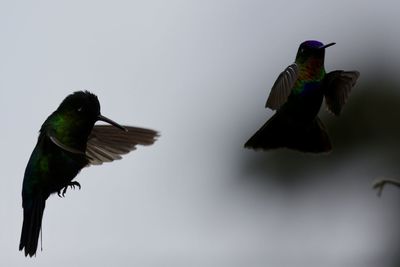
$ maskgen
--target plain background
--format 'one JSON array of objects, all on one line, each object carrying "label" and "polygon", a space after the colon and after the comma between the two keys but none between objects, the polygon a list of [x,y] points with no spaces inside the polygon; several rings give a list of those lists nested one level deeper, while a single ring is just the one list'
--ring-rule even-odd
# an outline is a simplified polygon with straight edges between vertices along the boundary
[{"label": "plain background", "polygon": [[[400,266],[400,190],[389,185],[380,199],[371,188],[372,181],[379,177],[400,178],[399,158],[400,110],[399,90],[400,48],[400,7],[397,1],[230,1],[226,0],[180,1],[93,1],[0,1],[0,79],[1,149],[2,175],[0,191],[0,266],[9,266],[333,266],[337,267]],[[82,190],[69,190],[63,199],[53,196],[48,199],[43,221],[43,249],[33,259],[25,258],[18,248],[22,220],[21,189],[24,169],[35,144],[40,126],[49,114],[54,111],[66,96],[76,90],[89,90],[98,95],[104,115],[122,124],[153,128],[161,132],[161,138],[152,146],[139,148],[120,161],[84,169],[77,177],[82,186]],[[272,114],[264,105],[270,89],[278,74],[293,61],[299,44],[308,39],[338,43],[326,51],[326,69],[360,70],[361,76],[340,118],[335,118],[321,108],[321,117],[331,133],[334,150],[330,155],[311,155],[288,151],[256,152],[244,149],[243,144]]]}]

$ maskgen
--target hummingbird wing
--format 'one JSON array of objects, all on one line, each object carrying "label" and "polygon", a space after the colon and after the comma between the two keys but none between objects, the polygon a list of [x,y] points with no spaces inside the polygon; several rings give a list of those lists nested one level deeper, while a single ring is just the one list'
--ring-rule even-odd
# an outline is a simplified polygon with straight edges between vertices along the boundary
[{"label": "hummingbird wing", "polygon": [[89,160],[89,164],[94,165],[99,165],[105,162],[110,162],[116,160],[121,159],[121,155],[126,154],[136,149],[136,145],[150,145],[154,143],[159,135],[156,131],[148,129],[128,126],[124,126],[128,131],[126,132],[109,125],[95,125],[92,130],[87,142],[86,154]]},{"label": "hummingbird wing", "polygon": [[294,85],[298,77],[298,72],[299,72],[297,64],[293,63],[287,67],[284,71],[280,73],[272,88],[266,103],[266,107],[267,107],[273,110],[279,109],[287,100],[288,96],[289,96]]},{"label": "hummingbird wing", "polygon": [[329,111],[330,111],[337,116],[340,115],[341,110],[348,98],[352,88],[355,84],[360,74],[358,71],[347,71],[337,70],[329,73],[325,75],[322,85],[324,89],[325,100]]},{"label": "hummingbird wing", "polygon": [[71,153],[78,154],[86,155],[84,154],[86,153],[82,151],[69,146],[64,144],[59,140],[57,138],[53,132],[50,132],[46,134],[52,142],[56,145],[62,149]]}]

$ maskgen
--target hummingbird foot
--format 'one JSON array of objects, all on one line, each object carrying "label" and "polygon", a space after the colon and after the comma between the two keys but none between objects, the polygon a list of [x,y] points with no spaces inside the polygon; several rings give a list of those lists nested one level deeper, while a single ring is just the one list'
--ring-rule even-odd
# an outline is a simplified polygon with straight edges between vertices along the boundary
[{"label": "hummingbird foot", "polygon": [[383,189],[386,184],[391,184],[400,187],[400,181],[392,179],[382,179],[375,181],[373,185],[373,189],[379,190],[378,191],[377,193],[379,197],[381,196]]},{"label": "hummingbird foot", "polygon": [[80,183],[75,181],[72,181],[68,183],[62,190],[61,192],[61,188],[57,193],[59,197],[65,197],[66,192],[68,187],[70,187],[75,190],[75,186],[76,188],[77,186],[80,191],[81,187]]}]

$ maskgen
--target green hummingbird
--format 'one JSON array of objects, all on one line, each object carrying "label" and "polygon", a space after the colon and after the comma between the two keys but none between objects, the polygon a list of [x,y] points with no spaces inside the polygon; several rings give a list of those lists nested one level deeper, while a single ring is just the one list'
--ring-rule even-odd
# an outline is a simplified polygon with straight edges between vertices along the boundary
[{"label": "green hummingbird", "polygon": [[[25,171],[22,190],[23,222],[19,250],[25,250],[25,256],[33,257],[36,253],[46,199],[52,194],[57,192],[59,196],[64,196],[68,187],[80,187],[79,183],[73,180],[83,167],[100,164],[120,159],[122,155],[134,150],[137,145],[152,145],[158,136],[156,131],[148,129],[126,126],[122,126],[111,120],[101,115],[99,102],[97,96],[87,91],[79,91],[67,96],[60,105],[45,121],[41,127],[37,143],[31,155]],[[103,121],[112,125],[95,125],[95,121]]]},{"label": "green hummingbird", "polygon": [[331,151],[332,147],[330,139],[322,122],[317,116],[321,106],[324,97],[329,111],[338,116],[347,100],[350,92],[360,75],[358,71],[349,71],[337,70],[327,73],[325,72],[324,63],[325,49],[335,44],[335,43],[324,44],[318,41],[313,40],[309,40],[304,42],[299,46],[295,62],[289,66],[279,75],[272,88],[265,106],[277,112],[243,145],[247,148],[267,150],[286,147],[287,148],[305,152],[319,153]]}]

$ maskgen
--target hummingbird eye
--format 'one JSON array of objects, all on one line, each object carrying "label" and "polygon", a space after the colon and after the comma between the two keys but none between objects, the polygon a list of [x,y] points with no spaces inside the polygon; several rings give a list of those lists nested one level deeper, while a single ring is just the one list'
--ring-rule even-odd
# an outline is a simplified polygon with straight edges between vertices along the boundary
[{"label": "hummingbird eye", "polygon": [[83,106],[79,107],[77,110],[78,112],[82,112],[83,108]]}]

